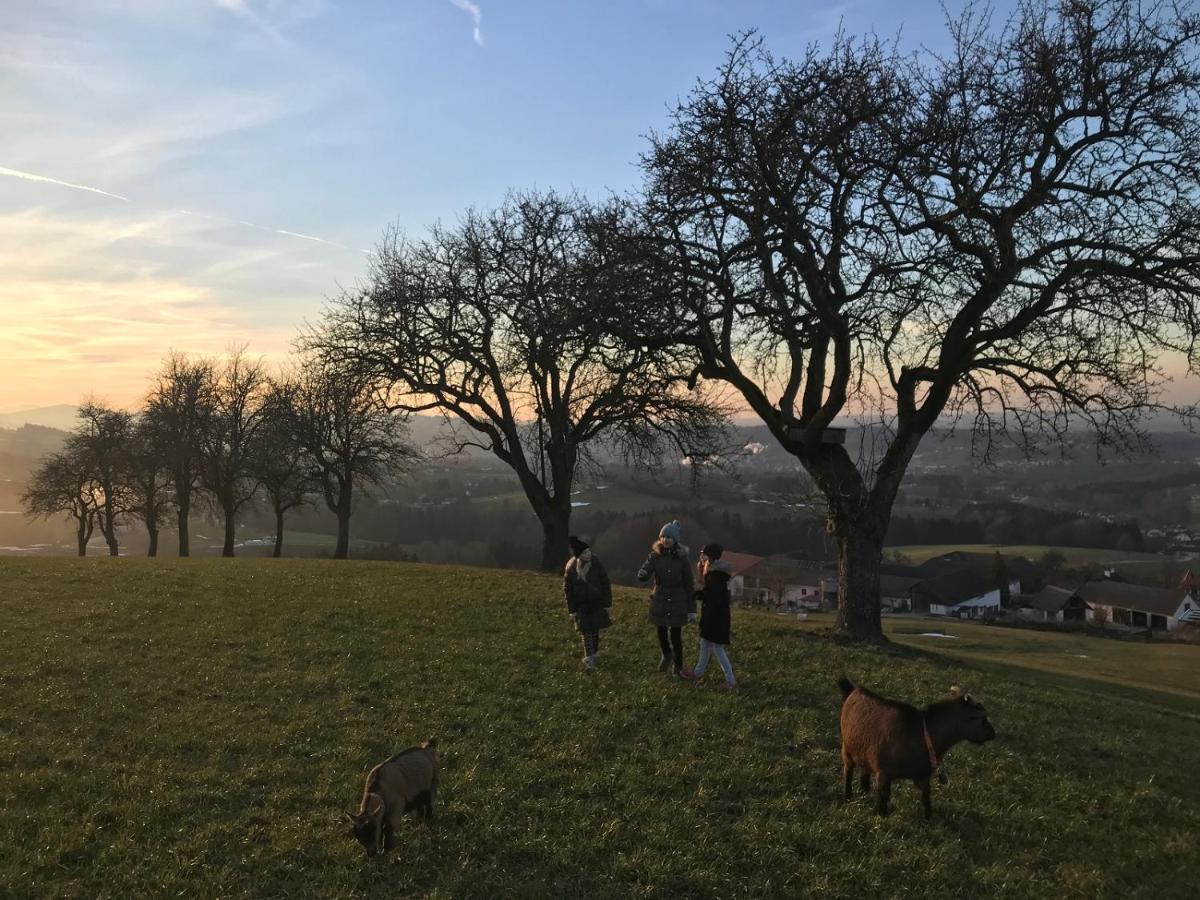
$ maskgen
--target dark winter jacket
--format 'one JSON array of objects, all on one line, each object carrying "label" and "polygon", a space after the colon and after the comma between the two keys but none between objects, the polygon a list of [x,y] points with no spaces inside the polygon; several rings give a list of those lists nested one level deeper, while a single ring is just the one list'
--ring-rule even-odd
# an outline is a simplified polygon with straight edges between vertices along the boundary
[{"label": "dark winter jacket", "polygon": [[731,617],[731,596],[729,585],[733,572],[732,565],[722,560],[717,560],[710,565],[703,579],[703,586],[696,594],[701,605],[700,626],[700,637],[714,643],[725,645],[730,643]]},{"label": "dark winter jacket", "polygon": [[612,605],[612,592],[610,579],[599,559],[588,553],[588,559],[584,561],[575,556],[568,560],[564,573],[564,594],[569,612],[574,615],[577,629],[582,632],[593,631],[608,627],[612,623],[609,611]]},{"label": "dark winter jacket", "polygon": [[655,542],[647,559],[637,574],[638,580],[644,582],[653,579],[654,587],[650,598],[649,621],[656,626],[676,627],[686,625],[689,613],[695,612],[694,579],[687,548],[677,543],[668,548],[660,540]]}]

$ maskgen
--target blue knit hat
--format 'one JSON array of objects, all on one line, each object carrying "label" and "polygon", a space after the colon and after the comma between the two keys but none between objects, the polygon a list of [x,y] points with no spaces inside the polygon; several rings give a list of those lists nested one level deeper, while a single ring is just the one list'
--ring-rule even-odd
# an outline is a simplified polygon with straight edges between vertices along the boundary
[{"label": "blue knit hat", "polygon": [[681,526],[677,519],[661,527],[659,538],[669,538],[679,544],[681,536]]}]

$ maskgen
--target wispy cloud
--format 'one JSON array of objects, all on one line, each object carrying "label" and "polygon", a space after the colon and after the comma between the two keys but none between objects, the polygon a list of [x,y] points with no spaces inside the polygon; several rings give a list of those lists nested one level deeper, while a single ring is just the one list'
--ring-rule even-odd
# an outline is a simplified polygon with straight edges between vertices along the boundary
[{"label": "wispy cloud", "polygon": [[474,23],[473,34],[473,38],[476,44],[480,46],[484,46],[484,41],[481,29],[482,12],[480,6],[470,0],[448,0],[455,6],[471,15]]},{"label": "wispy cloud", "polygon": [[94,187],[79,184],[60,180],[49,177],[0,166],[0,175],[36,182],[46,183],[77,190],[89,192],[105,196],[129,203],[129,198]]},{"label": "wispy cloud", "polygon": [[275,41],[284,42],[284,36],[261,16],[244,0],[214,0],[217,6],[229,12],[245,21],[261,33]]}]

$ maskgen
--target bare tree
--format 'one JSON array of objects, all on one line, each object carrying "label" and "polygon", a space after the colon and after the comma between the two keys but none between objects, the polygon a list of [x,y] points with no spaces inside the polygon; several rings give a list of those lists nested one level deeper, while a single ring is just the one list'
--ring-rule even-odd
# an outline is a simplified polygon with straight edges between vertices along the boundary
[{"label": "bare tree", "polygon": [[133,416],[128,412],[110,408],[90,397],[81,406],[78,413],[79,425],[67,440],[67,451],[71,458],[78,460],[85,468],[81,475],[90,479],[99,502],[97,522],[106,541],[111,556],[119,556],[119,543],[116,529],[127,508],[128,495],[127,470],[133,430]]},{"label": "bare tree", "polygon": [[125,478],[128,497],[125,507],[127,517],[142,522],[148,533],[148,557],[157,557],[160,528],[168,518],[169,509],[172,504],[171,479],[168,466],[169,454],[152,423],[144,416],[134,424],[127,460]]},{"label": "bare tree", "polygon": [[406,428],[401,418],[388,409],[377,381],[357,372],[341,369],[317,356],[309,356],[304,362],[288,395],[292,431],[315,470],[315,477],[327,506],[337,517],[338,529],[334,558],[345,559],[349,556],[349,527],[356,489],[381,483],[388,477],[406,471],[418,455],[406,440]]},{"label": "bare tree", "polygon": [[204,438],[215,399],[213,364],[206,360],[189,358],[186,354],[172,353],[165,361],[146,402],[145,416],[161,441],[166,453],[174,504],[177,511],[179,557],[190,556],[188,520],[192,505],[193,493],[199,482]]},{"label": "bare tree", "polygon": [[266,494],[275,517],[276,529],[273,557],[282,557],[285,513],[309,503],[311,494],[321,487],[314,475],[313,464],[296,432],[290,411],[296,404],[296,385],[286,380],[272,384],[263,404],[263,421],[254,444],[252,467],[253,474]]},{"label": "bare tree", "polygon": [[[727,381],[814,478],[828,502],[828,527],[839,546],[839,629],[857,639],[881,638],[878,562],[897,490],[919,442],[940,417],[967,418],[986,456],[991,441],[1005,436],[1031,452],[1039,438],[1061,438],[1069,426],[1089,425],[1101,445],[1125,447],[1145,439],[1144,416],[1164,405],[1162,354],[1177,353],[1193,368],[1198,363],[1200,259],[1200,116],[1196,46],[1200,23],[1188,4],[1116,0],[1027,0],[999,31],[972,10],[951,25],[952,47],[945,55],[900,56],[880,41],[839,39],[827,53],[812,49],[797,61],[775,60],[752,36],[737,40],[722,70],[678,107],[669,133],[655,137],[646,158],[646,216],[658,304],[670,304],[671,341],[689,354],[692,377]],[[830,435],[836,417],[866,413],[882,417],[887,439],[871,459],[857,460]],[[659,340],[642,322],[644,340]]]},{"label": "bare tree", "polygon": [[264,401],[270,382],[263,362],[248,357],[243,346],[232,350],[214,373],[211,402],[206,427],[203,431],[199,461],[200,484],[211,496],[214,506],[220,510],[224,524],[223,557],[234,557],[237,513],[256,495],[259,485],[254,464],[254,446],[265,419]]},{"label": "bare tree", "polygon": [[88,543],[93,533],[100,507],[98,490],[90,475],[88,461],[80,456],[77,447],[69,447],[43,459],[31,476],[27,488],[22,497],[22,503],[28,515],[43,518],[67,514],[75,520],[78,556],[86,556]]},{"label": "bare tree", "polygon": [[309,335],[308,344],[390,385],[392,407],[410,412],[437,411],[445,418],[450,453],[473,447],[492,453],[515,472],[544,532],[542,568],[556,569],[567,556],[572,490],[581,467],[596,462],[594,448],[601,444],[646,462],[657,462],[668,447],[683,455],[710,452],[721,421],[720,413],[700,392],[692,392],[666,367],[663,351],[625,346],[611,337],[609,302],[619,294],[612,280],[621,276],[611,238],[626,211],[618,204],[597,208],[577,198],[548,194],[513,195],[494,212],[469,211],[456,228],[434,227],[426,240],[410,243],[391,231],[378,249],[368,288],[343,295],[328,311],[323,327]]}]

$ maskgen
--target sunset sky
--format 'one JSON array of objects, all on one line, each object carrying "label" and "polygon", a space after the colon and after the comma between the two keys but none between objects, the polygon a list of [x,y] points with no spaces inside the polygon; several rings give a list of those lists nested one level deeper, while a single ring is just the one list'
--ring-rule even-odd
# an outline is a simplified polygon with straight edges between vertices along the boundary
[{"label": "sunset sky", "polygon": [[415,230],[473,204],[493,205],[509,187],[575,188],[594,193],[633,186],[645,132],[664,123],[666,105],[718,65],[731,32],[757,26],[780,54],[830,36],[841,21],[849,31],[903,32],[911,44],[941,40],[941,13],[927,0],[864,0],[839,4],[764,0],[477,0],[6,0],[0,24],[0,368],[0,412],[78,400],[90,392],[119,405],[136,402],[148,376],[168,349],[210,354],[243,340],[256,352],[279,357],[303,320],[317,315],[325,298],[362,275],[367,251],[389,222]]}]

